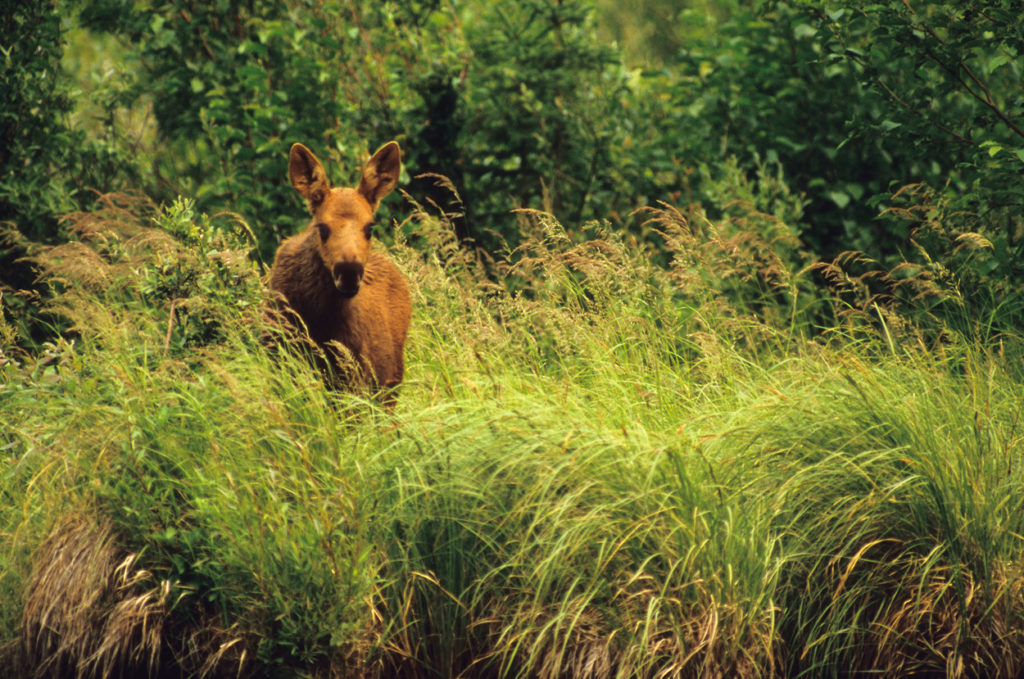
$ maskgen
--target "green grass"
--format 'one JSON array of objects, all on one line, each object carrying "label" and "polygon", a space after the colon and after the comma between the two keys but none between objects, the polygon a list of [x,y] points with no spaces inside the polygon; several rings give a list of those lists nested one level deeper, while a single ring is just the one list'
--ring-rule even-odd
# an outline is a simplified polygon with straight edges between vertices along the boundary
[{"label": "green grass", "polygon": [[[1024,662],[1024,490],[1020,344],[1012,337],[989,347],[950,337],[928,348],[909,323],[879,334],[866,325],[812,330],[805,302],[796,303],[801,274],[784,268],[744,281],[731,276],[736,245],[714,231],[699,251],[678,251],[666,267],[613,233],[575,244],[549,219],[533,216],[536,236],[490,279],[451,242],[443,222],[418,215],[390,252],[412,284],[415,313],[407,351],[408,377],[393,412],[359,395],[328,393],[306,361],[274,346],[252,269],[238,259],[219,265],[230,239],[181,208],[155,217],[166,233],[194,223],[190,248],[151,233],[144,208],[121,211],[122,235],[106,241],[84,238],[102,256],[81,273],[51,251],[41,259],[67,281],[62,305],[80,333],[42,359],[27,356],[0,368],[3,473],[0,509],[0,630],[4,639],[41,649],[84,620],[101,630],[74,648],[95,650],[118,634],[128,648],[144,627],[140,617],[107,615],[130,595],[162,633],[155,663],[188,673],[335,676],[846,676],[859,673],[1018,676]],[[83,574],[77,586],[97,590],[46,632],[29,614],[66,590],[52,584],[63,562],[52,548],[69,531],[115,546],[131,586],[118,587],[109,573]],[[80,282],[99,269],[108,277],[91,285]]]}]

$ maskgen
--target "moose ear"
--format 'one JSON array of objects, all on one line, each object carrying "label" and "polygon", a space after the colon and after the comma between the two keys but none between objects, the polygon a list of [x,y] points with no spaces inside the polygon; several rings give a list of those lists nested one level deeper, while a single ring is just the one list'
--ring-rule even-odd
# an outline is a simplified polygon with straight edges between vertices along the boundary
[{"label": "moose ear", "polygon": [[370,203],[371,207],[376,208],[380,200],[394,189],[398,182],[401,169],[401,151],[397,142],[391,141],[380,148],[367,162],[363,169],[363,173],[357,190]]},{"label": "moose ear", "polygon": [[311,211],[322,203],[330,187],[326,174],[321,164],[312,152],[302,144],[296,143],[291,148],[289,156],[289,176],[292,185],[299,194],[308,201]]}]

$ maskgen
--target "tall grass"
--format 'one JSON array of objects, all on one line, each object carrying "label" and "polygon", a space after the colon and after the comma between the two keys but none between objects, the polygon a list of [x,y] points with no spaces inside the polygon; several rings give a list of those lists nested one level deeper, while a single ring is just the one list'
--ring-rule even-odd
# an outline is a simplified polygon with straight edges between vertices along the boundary
[{"label": "tall grass", "polygon": [[[427,676],[648,677],[675,676],[1019,675],[1024,667],[1023,506],[1021,372],[1013,337],[986,347],[952,339],[926,350],[909,323],[885,334],[851,321],[822,332],[820,307],[782,224],[762,214],[713,222],[667,208],[651,215],[671,257],[660,263],[641,245],[596,227],[579,243],[545,215],[520,215],[531,239],[489,269],[455,244],[445,220],[419,212],[399,231],[390,253],[411,281],[416,312],[408,347],[408,378],[393,413],[358,394],[328,393],[308,361],[273,342],[273,323],[262,310],[257,275],[238,253],[244,242],[180,205],[163,212],[128,202],[99,215],[77,215],[81,244],[37,254],[39,262],[67,288],[58,303],[78,332],[42,357],[4,363],[0,410],[4,425],[0,628],[8,661],[46,677],[98,669],[192,675]],[[82,545],[76,562],[60,544]],[[58,648],[63,665],[46,665]]]}]

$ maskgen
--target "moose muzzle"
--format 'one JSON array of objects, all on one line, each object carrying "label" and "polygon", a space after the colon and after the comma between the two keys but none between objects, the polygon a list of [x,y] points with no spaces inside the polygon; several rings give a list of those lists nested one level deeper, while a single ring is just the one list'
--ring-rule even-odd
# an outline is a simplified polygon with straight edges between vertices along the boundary
[{"label": "moose muzzle", "polygon": [[364,272],[364,264],[357,262],[343,262],[334,264],[332,275],[334,284],[340,295],[347,298],[352,297],[359,291]]}]

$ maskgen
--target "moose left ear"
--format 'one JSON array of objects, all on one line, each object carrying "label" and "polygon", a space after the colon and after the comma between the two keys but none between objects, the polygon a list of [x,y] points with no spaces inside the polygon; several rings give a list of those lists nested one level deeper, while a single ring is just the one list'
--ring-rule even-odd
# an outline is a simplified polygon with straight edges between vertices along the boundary
[{"label": "moose left ear", "polygon": [[392,141],[383,146],[369,159],[363,169],[362,177],[357,190],[370,204],[376,210],[380,200],[394,189],[398,182],[401,169],[401,152],[399,146],[396,142]]},{"label": "moose left ear", "polygon": [[289,174],[292,185],[300,195],[308,201],[311,211],[315,211],[331,188],[325,172],[320,162],[310,150],[302,144],[296,143],[291,148],[289,155]]}]

